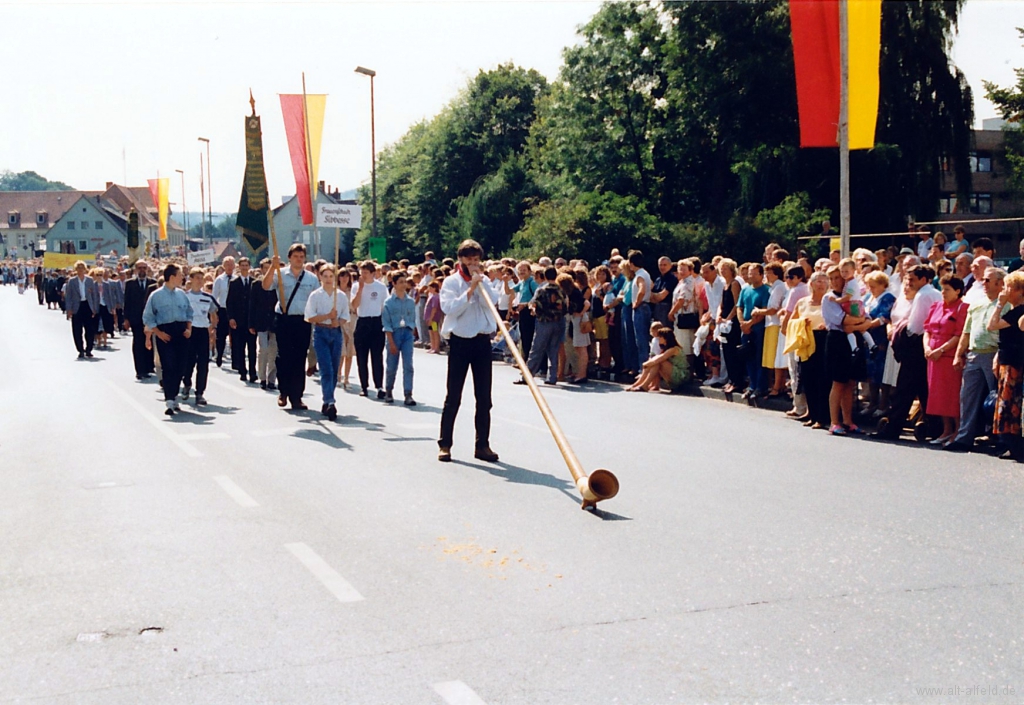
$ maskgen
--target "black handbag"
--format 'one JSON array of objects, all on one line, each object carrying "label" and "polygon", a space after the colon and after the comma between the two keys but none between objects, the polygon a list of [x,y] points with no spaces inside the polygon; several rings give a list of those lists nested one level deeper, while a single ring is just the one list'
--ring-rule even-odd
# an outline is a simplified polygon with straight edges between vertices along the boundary
[{"label": "black handbag", "polygon": [[700,324],[698,313],[681,313],[676,315],[676,327],[680,329],[694,329],[699,328]]}]

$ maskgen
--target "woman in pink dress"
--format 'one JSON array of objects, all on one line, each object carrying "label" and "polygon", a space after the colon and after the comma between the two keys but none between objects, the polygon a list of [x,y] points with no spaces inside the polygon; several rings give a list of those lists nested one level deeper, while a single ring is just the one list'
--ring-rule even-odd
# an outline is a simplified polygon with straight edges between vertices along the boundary
[{"label": "woman in pink dress", "polygon": [[928,369],[928,397],[926,414],[941,417],[943,422],[943,433],[932,444],[941,445],[950,441],[955,435],[959,425],[960,394],[962,371],[953,366],[957,345],[965,323],[968,305],[962,300],[964,285],[961,279],[948,275],[941,279],[942,300],[932,306],[924,327],[924,348]]}]

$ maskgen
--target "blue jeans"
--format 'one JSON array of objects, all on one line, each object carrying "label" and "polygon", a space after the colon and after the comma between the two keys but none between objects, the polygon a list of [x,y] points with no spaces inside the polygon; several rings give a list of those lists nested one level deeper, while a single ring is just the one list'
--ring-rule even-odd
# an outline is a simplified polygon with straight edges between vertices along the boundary
[{"label": "blue jeans", "polygon": [[650,331],[652,315],[650,304],[643,304],[632,310],[632,321],[635,340],[636,358],[638,361],[636,369],[639,373],[642,364],[648,360],[650,356],[650,344],[651,340]]},{"label": "blue jeans", "polygon": [[314,326],[313,333],[313,345],[316,353],[320,376],[320,382],[324,404],[334,404],[338,370],[340,365],[343,334],[341,328],[327,328],[319,326]]},{"label": "blue jeans", "polygon": [[746,363],[749,388],[759,394],[767,393],[768,379],[764,372],[762,365],[765,329],[764,327],[755,326],[751,328],[751,333],[742,335],[742,342],[746,344]]},{"label": "blue jeans", "polygon": [[405,396],[412,395],[414,369],[413,368],[413,333],[411,328],[405,327],[399,327],[392,333],[393,341],[399,352],[392,354],[389,345],[387,351],[385,388],[388,393],[392,392],[395,383],[400,356],[402,360],[403,378],[403,385]]},{"label": "blue jeans", "polygon": [[640,372],[640,363],[643,361],[637,361],[637,341],[634,329],[634,320],[632,314],[632,308],[621,306],[618,310],[622,312],[621,321],[621,327],[622,367],[624,371]]},{"label": "blue jeans", "polygon": [[540,372],[542,361],[547,360],[547,382],[557,382],[557,367],[558,353],[564,337],[564,323],[560,320],[552,322],[537,321],[530,356],[527,362],[530,373]]}]

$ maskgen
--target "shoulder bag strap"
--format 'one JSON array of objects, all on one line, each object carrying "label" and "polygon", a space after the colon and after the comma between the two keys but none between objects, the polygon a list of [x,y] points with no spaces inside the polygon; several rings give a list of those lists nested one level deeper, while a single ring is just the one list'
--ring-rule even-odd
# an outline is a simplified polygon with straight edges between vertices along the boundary
[{"label": "shoulder bag strap", "polygon": [[289,298],[286,306],[283,312],[284,315],[288,315],[288,311],[297,293],[299,287],[303,279],[305,274],[305,270],[303,269]]}]

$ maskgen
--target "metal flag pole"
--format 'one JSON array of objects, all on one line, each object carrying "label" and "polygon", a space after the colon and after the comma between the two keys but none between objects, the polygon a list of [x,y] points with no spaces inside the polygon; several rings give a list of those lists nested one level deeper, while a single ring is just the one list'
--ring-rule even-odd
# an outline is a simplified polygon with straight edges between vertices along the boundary
[{"label": "metal flag pole", "polygon": [[850,235],[851,231],[850,212],[850,172],[849,149],[849,29],[848,0],[839,0],[840,102],[839,129],[840,189],[840,246],[842,258],[850,256]]}]

